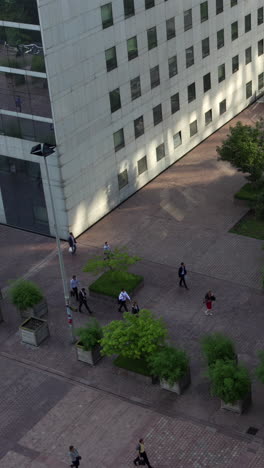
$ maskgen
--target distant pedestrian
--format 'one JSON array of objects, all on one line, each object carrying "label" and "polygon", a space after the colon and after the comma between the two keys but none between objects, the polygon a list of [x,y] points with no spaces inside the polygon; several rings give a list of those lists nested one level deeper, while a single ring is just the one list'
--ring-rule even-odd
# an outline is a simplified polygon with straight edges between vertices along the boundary
[{"label": "distant pedestrian", "polygon": [[76,275],[73,275],[71,280],[70,281],[71,292],[71,296],[75,296],[77,301],[79,300],[79,293],[78,289],[79,285],[80,284],[78,279],[77,279]]},{"label": "distant pedestrian", "polygon": [[77,249],[76,244],[77,242],[72,232],[69,232],[68,242],[69,244],[69,250],[73,255],[76,251],[76,247]]},{"label": "distant pedestrian", "polygon": [[[152,468],[149,462],[146,451],[145,450],[144,441],[142,438],[139,440],[139,444],[137,446],[138,455],[134,461],[134,465],[138,466],[139,465],[145,464],[150,468]],[[141,462],[143,461],[144,463]]]},{"label": "distant pedestrian", "polygon": [[190,289],[187,286],[185,279],[186,274],[187,276],[187,271],[184,263],[182,262],[180,266],[178,271],[178,275],[180,279],[179,284],[180,288],[183,284],[184,285],[186,289]]},{"label": "distant pedestrian", "polygon": [[77,449],[72,445],[69,448],[69,456],[71,460],[71,465],[69,465],[73,468],[73,467],[77,467],[78,468],[80,465],[81,456],[79,454]]},{"label": "distant pedestrian", "polygon": [[87,303],[87,296],[85,288],[82,288],[79,293],[79,312],[82,312],[82,306],[84,305],[87,311],[91,314],[92,314],[92,312]]},{"label": "distant pedestrian", "polygon": [[140,310],[138,305],[136,301],[133,301],[131,311],[132,314],[137,314]]},{"label": "distant pedestrian", "polygon": [[206,294],[203,302],[207,305],[206,306],[205,315],[213,315],[211,311],[212,309],[212,302],[216,300],[215,296],[213,295],[211,290],[209,290]]},{"label": "distant pedestrian", "polygon": [[103,248],[104,254],[104,260],[108,260],[110,258],[111,250],[110,246],[107,241],[104,244]]},{"label": "distant pedestrian", "polygon": [[118,299],[119,307],[118,311],[121,312],[121,309],[124,307],[126,311],[128,311],[126,303],[127,300],[131,301],[129,296],[125,290],[124,288],[123,288],[120,293]]}]

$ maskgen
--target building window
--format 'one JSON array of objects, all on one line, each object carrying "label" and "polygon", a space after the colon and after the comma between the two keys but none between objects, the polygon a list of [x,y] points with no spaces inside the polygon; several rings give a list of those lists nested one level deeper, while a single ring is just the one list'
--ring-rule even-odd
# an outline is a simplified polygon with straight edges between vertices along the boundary
[{"label": "building window", "polygon": [[192,28],[192,9],[187,9],[189,10],[184,11],[184,31],[186,31]]},{"label": "building window", "polygon": [[249,32],[251,29],[251,14],[249,14],[245,16],[245,33]]},{"label": "building window", "polygon": [[145,8],[146,10],[151,8],[155,6],[155,0],[145,0]]},{"label": "building window", "polygon": [[101,13],[102,25],[103,29],[107,28],[113,25],[112,5],[112,3],[109,3],[102,6],[101,7]]},{"label": "building window", "polygon": [[148,168],[147,167],[147,158],[145,155],[144,157],[137,161],[138,173],[138,175],[140,175],[145,172]]},{"label": "building window", "polygon": [[247,83],[246,84],[246,99],[250,98],[252,95],[252,81],[251,81]]},{"label": "building window", "polygon": [[175,25],[175,19],[174,17],[169,19],[166,22],[166,26],[167,40],[169,40],[175,37],[176,36]]},{"label": "building window", "polygon": [[126,186],[127,184],[128,186],[128,174],[127,169],[122,172],[118,174],[118,182],[119,190],[120,190]]},{"label": "building window", "polygon": [[261,8],[258,8],[257,13],[257,24],[259,25],[263,24],[263,19],[264,15],[263,12],[264,8],[263,7],[259,7]]},{"label": "building window", "polygon": [[203,81],[204,93],[210,90],[211,88],[211,80],[210,73],[207,74],[203,76]]},{"label": "building window", "polygon": [[221,115],[226,112],[226,99],[225,99],[219,103],[219,114]]},{"label": "building window", "polygon": [[211,109],[206,112],[205,113],[205,124],[206,126],[212,122],[212,109]]},{"label": "building window", "polygon": [[152,89],[160,84],[159,66],[159,65],[156,66],[150,69],[150,77],[151,89]]},{"label": "building window", "polygon": [[182,144],[182,140],[181,131],[173,135],[173,139],[174,149],[175,149]]},{"label": "building window", "polygon": [[187,68],[193,65],[194,63],[194,49],[192,45],[191,47],[187,48],[185,52],[186,52],[186,68]]},{"label": "building window", "polygon": [[262,38],[259,42],[258,40],[258,56],[262,55],[264,52],[264,41]]},{"label": "building window", "polygon": [[231,8],[232,7],[236,5],[237,5],[237,0],[231,0],[230,3]]},{"label": "building window", "polygon": [[258,77],[258,88],[259,90],[263,88],[264,86],[264,72],[263,72],[259,74]]},{"label": "building window", "polygon": [[156,149],[156,157],[157,161],[158,161],[165,157],[165,144],[163,143],[159,145]]},{"label": "building window", "polygon": [[124,10],[124,14],[125,18],[128,18],[134,15],[135,15],[134,0],[123,0]]},{"label": "building window", "polygon": [[245,63],[246,65],[252,61],[252,51],[251,47],[248,47],[245,51]]},{"label": "building window", "polygon": [[106,50],[105,51],[105,55],[107,72],[109,72],[117,67],[117,66],[116,47],[112,47]]},{"label": "building window", "polygon": [[140,77],[138,76],[130,81],[131,95],[131,100],[134,100],[141,96],[141,90]]},{"label": "building window", "polygon": [[188,93],[188,103],[190,103],[194,100],[196,99],[196,92],[195,83],[193,83],[189,85],[187,89]]},{"label": "building window", "polygon": [[160,104],[153,108],[153,116],[154,126],[158,125],[161,121],[162,123],[162,105]]},{"label": "building window", "polygon": [[223,65],[218,66],[218,83],[223,82],[221,81],[225,80],[225,64],[221,64]]},{"label": "building window", "polygon": [[232,73],[234,73],[238,71],[239,69],[239,55],[237,55],[233,57],[232,60]]},{"label": "building window", "polygon": [[134,120],[134,129],[135,139],[136,139],[142,135],[144,134],[144,123],[143,116],[140,116],[140,117]]},{"label": "building window", "polygon": [[208,37],[202,40],[202,58],[204,58],[208,56],[209,56],[210,52],[209,37]]},{"label": "building window", "polygon": [[190,127],[190,137],[194,136],[198,131],[197,120],[196,120],[192,122],[189,127]]},{"label": "building window", "polygon": [[207,20],[208,20],[208,1],[203,1],[205,2],[200,3],[200,18],[201,22],[203,22]]},{"label": "building window", "polygon": [[148,50],[150,50],[156,47],[157,47],[157,36],[156,27],[153,27],[147,30],[148,47]]},{"label": "building window", "polygon": [[135,36],[127,40],[127,45],[128,59],[129,61],[137,57],[138,55],[137,37]]},{"label": "building window", "polygon": [[223,0],[216,0],[216,15],[223,12]]},{"label": "building window", "polygon": [[170,58],[169,58],[168,62],[169,72],[169,78],[171,78],[176,75],[177,75],[178,72],[177,67],[177,58],[178,57],[174,56]]},{"label": "building window", "polygon": [[109,93],[110,102],[111,112],[113,113],[119,109],[121,108],[120,90],[121,89],[117,88]]},{"label": "building window", "polygon": [[236,21],[231,24],[231,37],[232,41],[236,40],[238,37],[238,21]]},{"label": "building window", "polygon": [[180,107],[179,93],[177,93],[172,96],[171,97],[171,112],[172,114],[178,111],[179,111]]},{"label": "building window", "polygon": [[119,130],[113,134],[114,142],[115,153],[116,152],[118,151],[125,146],[124,134],[123,129],[121,129]]},{"label": "building window", "polygon": [[222,29],[217,32],[217,49],[219,49],[223,47],[224,47],[224,29]]}]

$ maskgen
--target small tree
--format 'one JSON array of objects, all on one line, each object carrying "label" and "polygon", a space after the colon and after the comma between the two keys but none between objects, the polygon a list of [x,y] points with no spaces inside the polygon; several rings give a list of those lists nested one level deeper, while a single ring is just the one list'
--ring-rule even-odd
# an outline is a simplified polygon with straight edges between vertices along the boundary
[{"label": "small tree", "polygon": [[154,376],[166,381],[172,387],[179,379],[185,375],[188,369],[189,364],[189,360],[185,352],[186,351],[179,350],[169,346],[164,346],[155,353],[150,356],[148,361],[151,372]]},{"label": "small tree", "polygon": [[241,172],[251,174],[245,178],[253,182],[258,182],[262,178],[264,166],[264,155],[263,132],[263,124],[261,120],[254,126],[244,125],[239,121],[234,127],[230,127],[228,136],[223,142],[221,147],[217,147],[216,151],[219,155],[219,159],[230,162],[230,164]]},{"label": "small tree", "polygon": [[214,365],[209,368],[209,376],[211,380],[212,384],[212,394],[220,398],[227,404],[233,404],[239,400],[243,400],[246,396],[250,390],[250,386],[251,386],[249,374],[246,368],[240,365],[238,365],[233,361],[228,361],[218,360]]},{"label": "small tree", "polygon": [[81,344],[87,352],[97,345],[102,337],[102,329],[99,323],[96,319],[92,319],[89,323],[86,324],[86,326],[79,328],[75,330],[75,334],[79,337],[80,344]]},{"label": "small tree", "polygon": [[103,337],[100,342],[102,347],[102,354],[107,355],[119,355],[130,358],[139,359],[146,359],[157,350],[159,346],[163,344],[164,340],[167,335],[167,331],[164,323],[162,319],[156,319],[151,312],[145,309],[143,309],[136,315],[129,313],[124,313],[123,320],[116,320],[111,322],[103,328]]},{"label": "small tree", "polygon": [[207,360],[209,366],[213,364],[218,360],[222,359],[223,360],[235,360],[236,356],[233,342],[227,337],[219,333],[215,333],[213,334],[204,336],[201,341],[202,351]]},{"label": "small tree", "polygon": [[260,363],[256,370],[256,374],[259,380],[263,383],[264,383],[264,351],[260,351],[258,354],[260,361]]},{"label": "small tree", "polygon": [[96,256],[88,261],[83,270],[85,272],[91,273],[95,275],[108,271],[113,272],[127,272],[128,268],[132,265],[141,260],[141,258],[137,256],[130,256],[125,248],[120,249],[116,248],[109,256],[109,258],[104,259],[100,256]]},{"label": "small tree", "polygon": [[12,302],[19,310],[23,311],[36,305],[43,300],[43,296],[42,292],[38,286],[34,283],[30,281],[22,279],[17,279],[11,286],[9,290],[9,295]]}]

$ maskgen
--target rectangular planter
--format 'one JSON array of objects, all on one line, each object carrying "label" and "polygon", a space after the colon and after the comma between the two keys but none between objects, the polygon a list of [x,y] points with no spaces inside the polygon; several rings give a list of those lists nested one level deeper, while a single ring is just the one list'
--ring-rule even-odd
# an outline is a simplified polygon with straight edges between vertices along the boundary
[{"label": "rectangular planter", "polygon": [[39,318],[43,316],[48,313],[48,306],[46,301],[44,300],[38,304],[35,305],[31,308],[21,311],[20,310],[21,316],[22,318],[33,317]]},{"label": "rectangular planter", "polygon": [[[104,294],[99,293],[92,291],[89,288],[89,294],[90,296],[100,300],[102,300],[117,306],[118,308],[118,302],[117,304],[118,297],[108,296]],[[144,280],[137,285],[137,287],[128,295],[132,298],[140,289],[144,287]]]},{"label": "rectangular planter", "polygon": [[251,389],[250,391],[243,400],[239,400],[233,404],[225,403],[222,399],[221,402],[221,409],[222,409],[234,412],[235,413],[241,414],[245,411],[247,410],[251,403]]},{"label": "rectangular planter", "polygon": [[95,346],[95,347],[88,351],[86,351],[82,345],[81,346],[80,341],[78,341],[76,345],[77,358],[78,360],[89,364],[93,366],[102,358],[101,353],[101,349],[100,345]]},{"label": "rectangular planter", "polygon": [[28,317],[19,328],[22,342],[36,346],[39,346],[41,342],[43,342],[49,335],[49,330],[47,321],[38,318],[32,317]]},{"label": "rectangular planter", "polygon": [[190,368],[188,368],[188,370],[186,374],[177,382],[175,382],[173,386],[170,386],[165,380],[161,380],[160,383],[161,388],[175,393],[179,395],[181,395],[184,390],[190,385],[191,381]]}]

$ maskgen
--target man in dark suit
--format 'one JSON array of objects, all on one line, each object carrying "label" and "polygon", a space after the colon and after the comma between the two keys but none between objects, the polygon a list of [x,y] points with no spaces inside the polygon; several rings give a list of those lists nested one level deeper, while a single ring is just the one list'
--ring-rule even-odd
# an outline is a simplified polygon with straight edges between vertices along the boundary
[{"label": "man in dark suit", "polygon": [[87,297],[85,288],[82,288],[79,293],[79,312],[82,312],[82,306],[84,305],[87,311],[91,314],[92,314],[92,312],[87,303]]},{"label": "man in dark suit", "polygon": [[180,266],[178,271],[178,275],[180,279],[179,284],[180,287],[184,285],[185,288],[188,289],[185,279],[185,277],[187,273],[187,271],[184,263],[182,262]]}]

